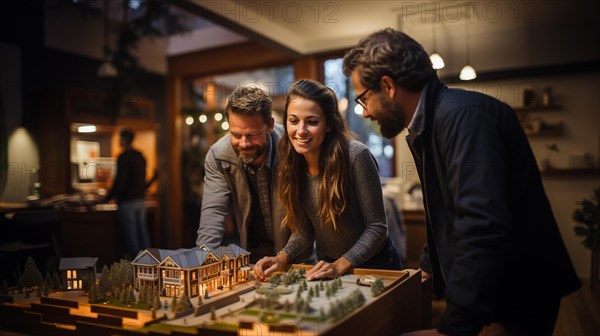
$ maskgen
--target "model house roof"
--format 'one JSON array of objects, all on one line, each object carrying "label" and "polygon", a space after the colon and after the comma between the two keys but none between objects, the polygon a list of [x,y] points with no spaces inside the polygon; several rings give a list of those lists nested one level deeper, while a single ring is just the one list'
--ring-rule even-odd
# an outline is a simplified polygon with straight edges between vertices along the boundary
[{"label": "model house roof", "polygon": [[75,257],[71,258],[61,258],[59,266],[59,270],[78,269],[86,269],[95,267],[95,266],[99,258],[89,257]]},{"label": "model house roof", "polygon": [[230,258],[236,258],[241,255],[246,255],[250,254],[248,251],[234,244],[230,244],[227,246],[219,246],[216,250],[215,248],[214,253],[221,260],[223,256],[226,256]]},{"label": "model house roof", "polygon": [[195,268],[203,266],[211,254],[216,259],[220,260],[225,256],[229,258],[236,258],[242,255],[249,255],[249,252],[234,244],[226,246],[221,246],[213,251],[205,246],[183,249],[171,250],[163,249],[149,248],[139,253],[131,264],[140,266],[147,265],[154,265],[163,264],[165,261],[170,260],[181,268]]}]

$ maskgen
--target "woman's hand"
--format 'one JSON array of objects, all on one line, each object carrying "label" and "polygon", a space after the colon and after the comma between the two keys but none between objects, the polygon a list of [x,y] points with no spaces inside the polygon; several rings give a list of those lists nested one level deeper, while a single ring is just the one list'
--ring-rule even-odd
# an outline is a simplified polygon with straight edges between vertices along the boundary
[{"label": "woman's hand", "polygon": [[345,257],[341,257],[333,263],[329,263],[321,260],[312,268],[304,275],[308,281],[312,280],[317,279],[327,278],[334,279],[344,274],[351,268],[352,264]]},{"label": "woman's hand", "polygon": [[266,280],[270,275],[279,270],[283,270],[287,263],[288,258],[286,253],[281,252],[274,256],[267,256],[262,258],[255,264],[254,269],[254,274],[256,279],[262,281]]}]

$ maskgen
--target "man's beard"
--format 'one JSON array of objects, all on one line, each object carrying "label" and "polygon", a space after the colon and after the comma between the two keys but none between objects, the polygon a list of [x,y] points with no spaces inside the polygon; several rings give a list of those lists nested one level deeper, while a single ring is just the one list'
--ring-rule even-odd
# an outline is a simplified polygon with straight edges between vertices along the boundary
[{"label": "man's beard", "polygon": [[253,145],[248,148],[243,148],[238,145],[234,146],[235,151],[243,163],[247,164],[251,164],[263,154],[267,149],[269,144],[268,140],[261,146],[257,145]]},{"label": "man's beard", "polygon": [[386,138],[392,138],[400,133],[406,126],[406,115],[399,104],[393,101],[389,101],[380,97],[381,110],[379,114],[376,119],[380,127],[380,131],[382,135]]}]

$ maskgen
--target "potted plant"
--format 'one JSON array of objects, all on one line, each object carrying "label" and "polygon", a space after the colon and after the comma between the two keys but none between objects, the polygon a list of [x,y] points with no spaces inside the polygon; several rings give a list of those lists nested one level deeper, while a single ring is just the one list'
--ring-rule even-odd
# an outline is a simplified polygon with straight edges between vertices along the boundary
[{"label": "potted plant", "polygon": [[576,223],[574,229],[577,236],[583,237],[582,243],[585,248],[590,249],[592,253],[591,270],[591,286],[593,290],[594,284],[598,279],[599,262],[598,257],[600,245],[600,188],[594,189],[594,194],[591,199],[584,199],[577,204],[581,205],[573,212],[572,218]]},{"label": "potted plant", "polygon": [[541,169],[544,170],[548,170],[552,168],[551,159],[551,155],[556,152],[557,153],[560,151],[556,143],[552,143],[550,144],[546,144],[545,146],[548,151],[548,153],[547,157],[541,160]]}]

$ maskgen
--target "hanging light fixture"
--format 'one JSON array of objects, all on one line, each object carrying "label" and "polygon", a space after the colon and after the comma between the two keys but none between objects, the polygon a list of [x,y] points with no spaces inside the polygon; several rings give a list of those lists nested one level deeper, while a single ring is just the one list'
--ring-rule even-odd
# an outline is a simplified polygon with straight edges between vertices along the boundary
[{"label": "hanging light fixture", "polygon": [[108,46],[109,29],[108,20],[108,0],[103,0],[104,10],[104,56],[105,60],[100,66],[97,71],[97,75],[100,77],[114,77],[118,76],[118,70],[116,66],[110,61],[110,56]]},{"label": "hanging light fixture", "polygon": [[433,52],[429,57],[434,69],[437,69],[435,70],[441,69],[445,67],[445,63],[442,57],[437,53],[436,44],[435,25],[435,21],[432,25],[433,35]]},{"label": "hanging light fixture", "polygon": [[469,29],[470,21],[465,24],[466,30],[466,60],[467,60],[466,64],[462,69],[460,73],[459,78],[462,80],[471,80],[476,78],[477,76],[475,69],[471,66],[469,61],[470,53],[470,38]]}]

